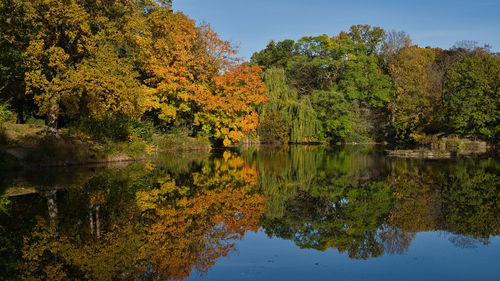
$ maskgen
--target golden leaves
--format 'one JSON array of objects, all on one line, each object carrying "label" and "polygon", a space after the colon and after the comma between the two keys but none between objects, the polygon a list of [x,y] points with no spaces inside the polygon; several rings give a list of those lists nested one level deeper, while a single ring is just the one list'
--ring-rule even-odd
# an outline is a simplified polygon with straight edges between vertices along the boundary
[{"label": "golden leaves", "polygon": [[230,67],[229,71],[214,78],[214,84],[212,87],[212,92],[205,92],[204,95],[194,95],[190,98],[203,108],[197,115],[196,122],[200,125],[205,126],[217,139],[223,139],[223,144],[227,146],[240,141],[247,135],[254,133],[258,125],[258,116],[256,112],[256,107],[268,100],[267,93],[267,89],[260,78],[261,69],[257,66],[250,67],[246,63]]},{"label": "golden leaves", "polygon": [[[101,120],[116,113],[120,113],[135,118],[139,118],[146,108],[152,106],[152,98],[147,95],[151,92],[145,91],[140,85],[137,79],[138,75],[133,69],[126,59],[120,58],[116,52],[109,46],[105,45],[97,49],[93,57],[84,60],[72,71],[68,72],[66,80],[66,90],[63,94],[68,100],[72,98],[77,100],[72,103],[66,102],[67,112],[75,114],[87,113],[89,117],[97,120]],[[77,104],[84,108],[73,108],[70,106]]]}]

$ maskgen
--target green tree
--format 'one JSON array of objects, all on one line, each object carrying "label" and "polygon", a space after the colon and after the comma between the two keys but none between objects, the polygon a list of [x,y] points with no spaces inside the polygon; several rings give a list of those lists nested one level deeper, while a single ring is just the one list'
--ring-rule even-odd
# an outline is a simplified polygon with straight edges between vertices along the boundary
[{"label": "green tree", "polygon": [[387,37],[385,30],[379,27],[372,27],[369,25],[354,25],[350,27],[349,35],[352,39],[354,43],[359,44],[363,44],[367,46],[366,53],[368,55],[376,55],[381,47],[381,43],[385,41],[386,35]]},{"label": "green tree", "polygon": [[[321,140],[321,128],[315,111],[312,106],[308,97],[299,98],[296,92],[288,86],[285,70],[275,67],[267,69],[263,75],[264,82],[269,91],[269,101],[260,108],[260,119],[262,124],[261,133],[267,134],[282,141],[298,143]],[[286,129],[276,129],[286,127]]]},{"label": "green tree", "polygon": [[28,31],[24,27],[24,22],[23,18],[24,13],[22,1],[7,0],[0,3],[0,95],[0,100],[10,100],[17,114],[17,123],[25,123],[24,112],[25,108],[28,103],[28,99],[25,94],[24,72],[23,59],[23,53],[26,47]]},{"label": "green tree", "polygon": [[262,66],[264,70],[274,66],[284,68],[287,64],[289,59],[294,55],[295,51],[295,44],[294,40],[287,39],[276,43],[273,39],[266,47],[266,48],[260,51],[253,54],[250,60],[250,64],[256,64]]},{"label": "green tree", "polygon": [[464,58],[461,62],[456,63],[446,74],[446,79],[444,97],[445,112],[451,128],[462,134],[471,134],[490,139],[498,139],[500,135],[500,58],[497,54],[481,53],[473,56]]},{"label": "green tree", "polygon": [[314,91],[312,94],[313,105],[317,112],[318,118],[321,122],[325,137],[333,141],[343,141],[350,135],[353,133],[353,129],[352,118],[350,114],[350,105],[342,93],[331,91]]},{"label": "green tree", "polygon": [[[280,97],[280,92],[267,76],[263,77],[271,93],[268,109],[262,110],[261,123],[266,126],[260,131],[279,135],[283,129],[276,129],[289,125],[291,142],[301,142],[315,140],[344,141],[348,140],[363,141],[375,135],[373,128],[383,126],[374,126],[375,122],[383,122],[382,118],[378,118],[390,99],[393,88],[390,77],[384,73],[378,64],[378,53],[385,36],[385,30],[367,25],[352,26],[349,33],[343,32],[336,36],[331,37],[324,35],[313,37],[309,36],[303,37],[296,42],[289,40],[277,43],[273,41],[263,50],[253,55],[251,62],[264,65],[269,71],[273,67],[284,68],[284,76],[280,79],[275,79],[285,92],[296,93],[296,103],[290,101],[290,94]],[[273,111],[287,111],[282,117],[274,117],[272,122],[267,120],[266,113]],[[304,137],[301,130],[311,131],[305,135],[316,137]],[[275,122],[286,123],[280,125]]]}]

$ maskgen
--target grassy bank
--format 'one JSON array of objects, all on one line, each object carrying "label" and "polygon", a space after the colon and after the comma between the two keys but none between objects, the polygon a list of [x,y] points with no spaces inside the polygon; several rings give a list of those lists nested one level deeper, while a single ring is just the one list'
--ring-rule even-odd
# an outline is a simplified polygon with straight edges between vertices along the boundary
[{"label": "grassy bank", "polygon": [[132,130],[120,137],[107,137],[97,134],[91,134],[87,131],[73,127],[60,129],[60,139],[50,139],[45,136],[46,126],[39,124],[16,124],[9,122],[4,122],[0,128],[0,160],[2,168],[31,165],[48,166],[63,166],[105,162],[128,161],[147,158],[155,154],[167,151],[198,150],[210,150],[210,144],[208,140],[201,138],[193,138],[188,136],[187,132],[180,130],[169,132],[159,133],[152,130],[146,133]]}]

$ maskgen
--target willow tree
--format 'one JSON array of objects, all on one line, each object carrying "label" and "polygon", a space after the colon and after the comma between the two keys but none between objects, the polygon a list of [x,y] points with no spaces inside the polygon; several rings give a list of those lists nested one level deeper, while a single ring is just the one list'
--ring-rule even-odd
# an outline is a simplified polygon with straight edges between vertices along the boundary
[{"label": "willow tree", "polygon": [[[296,92],[288,85],[285,72],[282,68],[270,68],[264,73],[263,78],[269,91],[269,101],[261,107],[260,111],[261,133],[267,134],[282,141],[295,143],[312,142],[321,140],[321,125],[317,118],[316,114],[308,97],[299,99]],[[284,128],[277,132],[276,128]]]}]

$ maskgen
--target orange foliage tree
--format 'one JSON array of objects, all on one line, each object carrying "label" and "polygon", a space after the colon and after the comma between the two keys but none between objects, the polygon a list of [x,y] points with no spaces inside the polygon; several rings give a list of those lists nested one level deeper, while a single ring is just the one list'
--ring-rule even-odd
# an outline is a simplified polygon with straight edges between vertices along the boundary
[{"label": "orange foliage tree", "polygon": [[221,40],[209,26],[196,26],[195,22],[180,12],[173,13],[169,7],[151,4],[151,12],[146,16],[135,21],[135,27],[142,31],[133,36],[134,43],[138,48],[137,63],[145,75],[144,83],[151,88],[156,100],[156,111],[158,118],[167,124],[190,126],[194,134],[200,132],[217,142],[222,140],[225,145],[240,141],[245,135],[254,133],[258,125],[256,107],[266,101],[267,90],[260,78],[260,68],[256,66],[250,67],[245,64],[239,64],[239,60],[234,57],[236,51],[229,42]]},{"label": "orange foliage tree", "polygon": [[258,115],[255,108],[267,101],[267,90],[260,77],[261,70],[259,66],[249,66],[245,64],[235,66],[231,67],[229,71],[221,75],[216,76],[213,82],[212,91],[197,95],[189,96],[195,103],[201,106],[202,110],[195,114],[194,125],[200,125],[203,131],[207,134],[212,136],[216,139],[222,139],[225,146],[227,146],[234,142],[238,142],[243,139],[245,135],[254,134],[258,124]]}]

